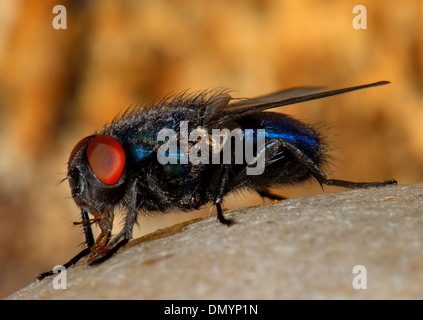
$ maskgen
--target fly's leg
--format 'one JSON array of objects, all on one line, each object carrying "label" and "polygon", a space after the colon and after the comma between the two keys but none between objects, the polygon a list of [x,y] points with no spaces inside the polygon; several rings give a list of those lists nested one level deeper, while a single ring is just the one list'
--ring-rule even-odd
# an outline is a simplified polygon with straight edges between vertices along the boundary
[{"label": "fly's leg", "polygon": [[236,223],[236,221],[232,219],[228,219],[224,217],[223,212],[223,210],[221,204],[221,199],[217,199],[215,203],[217,210],[217,215],[219,222],[223,224],[228,226],[232,225]]},{"label": "fly's leg", "polygon": [[[221,223],[229,226],[235,223],[235,221],[230,219],[226,219],[223,214],[222,206],[221,205],[223,196],[225,193],[229,181],[229,174],[231,167],[230,165],[224,165],[221,171],[221,175],[220,180],[218,185],[217,194],[215,202],[217,209],[217,215],[218,219]],[[268,198],[272,200],[283,200],[287,198],[271,193],[267,188],[263,187],[258,187],[254,189],[260,196]],[[245,170],[243,170],[236,176],[231,179],[231,185],[236,186],[242,183],[242,180],[246,178],[247,172],[247,167],[245,167]],[[262,149],[271,154],[276,153],[279,147],[278,142],[271,142]]]},{"label": "fly's leg", "polygon": [[128,212],[126,216],[125,225],[122,231],[110,242],[110,246],[102,251],[104,254],[96,259],[90,261],[90,264],[97,264],[103,262],[113,256],[118,250],[129,242],[132,237],[133,232],[133,228],[136,222],[137,214],[136,208],[137,192],[137,185],[138,179],[135,179],[132,185],[131,190],[131,195]]},{"label": "fly's leg", "polygon": [[228,182],[229,175],[230,165],[224,165],[221,174],[220,180],[218,185],[217,192],[214,203],[216,205],[217,211],[217,217],[220,223],[229,226],[236,223],[234,220],[225,218],[223,214],[222,203],[223,195],[225,194],[225,190]]},{"label": "fly's leg", "polygon": [[[88,214],[85,210],[81,209],[81,215],[82,221],[79,223],[83,225],[83,227],[85,238],[85,242],[87,247],[66,263],[63,265],[67,270],[71,266],[75,264],[81,259],[90,253],[91,248],[94,244],[94,240],[91,226],[92,222],[89,218]],[[39,274],[36,278],[37,281],[40,281],[45,278],[54,274],[53,270]]]},{"label": "fly's leg", "polygon": [[81,225],[83,226],[83,230],[85,237],[85,242],[88,248],[91,248],[94,244],[94,238],[92,230],[91,225],[97,222],[100,218],[99,216],[93,219],[89,219],[88,212],[82,209],[81,208],[81,213],[82,221],[72,223],[75,225]]},{"label": "fly's leg", "polygon": [[313,161],[300,150],[293,145],[285,141],[280,140],[280,146],[284,147],[290,151],[297,159],[301,164],[307,168],[314,177],[320,184],[321,186],[325,185],[345,187],[351,189],[364,188],[377,187],[381,187],[391,185],[396,185],[397,181],[392,179],[380,182],[354,182],[342,180],[332,179],[327,179],[325,175]]},{"label": "fly's leg", "polygon": [[94,260],[107,254],[108,250],[106,247],[110,239],[113,226],[114,214],[112,209],[108,208],[100,214],[95,217],[94,221],[96,221],[100,229],[100,233],[91,249],[89,254],[86,258],[86,262],[90,262]]}]

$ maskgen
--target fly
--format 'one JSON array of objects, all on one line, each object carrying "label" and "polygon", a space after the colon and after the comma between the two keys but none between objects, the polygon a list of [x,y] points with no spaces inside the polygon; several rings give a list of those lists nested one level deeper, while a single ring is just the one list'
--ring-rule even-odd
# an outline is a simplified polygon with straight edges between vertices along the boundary
[{"label": "fly", "polygon": [[[98,133],[85,137],[76,144],[69,157],[67,178],[73,198],[81,213],[82,222],[87,247],[63,266],[67,268],[83,258],[90,264],[99,263],[109,258],[130,240],[138,215],[145,213],[196,210],[211,202],[216,207],[218,220],[226,226],[235,222],[224,217],[221,203],[226,195],[236,190],[247,189],[269,199],[279,200],[286,199],[269,191],[271,187],[294,184],[313,178],[323,185],[357,188],[379,187],[396,184],[395,179],[378,182],[354,182],[329,178],[321,169],[327,160],[325,139],[318,130],[287,115],[263,111],[274,108],[323,98],[361,89],[385,85],[387,80],[370,84],[328,91],[313,87],[294,88],[251,99],[234,99],[226,90],[213,90],[190,94],[185,92],[162,100],[152,105],[131,108],[115,119]],[[119,234],[112,237],[114,214],[117,207],[126,209],[125,225]],[[98,238],[94,241],[91,225],[98,225],[100,232]],[[38,281],[54,273],[50,271],[37,276]]]}]

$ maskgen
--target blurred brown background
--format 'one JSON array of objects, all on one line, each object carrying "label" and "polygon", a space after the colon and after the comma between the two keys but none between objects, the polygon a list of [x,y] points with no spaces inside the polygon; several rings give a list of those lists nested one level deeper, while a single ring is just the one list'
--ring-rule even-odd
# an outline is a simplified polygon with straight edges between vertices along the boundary
[{"label": "blurred brown background", "polygon": [[[38,273],[66,261],[80,250],[77,245],[83,241],[82,231],[71,224],[79,218],[79,213],[71,198],[67,183],[58,184],[66,176],[66,163],[71,149],[79,139],[99,129],[118,112],[133,104],[190,88],[194,90],[221,87],[237,90],[236,96],[251,97],[288,87],[305,85],[326,86],[331,89],[383,80],[392,81],[390,85],[284,108],[280,110],[312,124],[329,123],[328,135],[336,148],[331,154],[336,159],[332,177],[362,181],[395,178],[402,184],[423,182],[423,1],[324,1],[290,0],[182,1],[42,0],[7,0],[0,3],[0,298],[31,282]],[[200,215],[207,216],[207,208],[196,214],[176,214],[141,219],[137,236],[155,229]],[[277,191],[285,196],[294,197],[323,192],[316,182]],[[229,197],[224,206],[231,208],[263,203],[258,196],[244,193]],[[67,8],[67,30],[55,30],[52,26],[53,8],[58,3]],[[353,7],[359,3],[367,8],[367,30],[353,29]],[[324,192],[333,192],[337,189],[327,187]]]}]

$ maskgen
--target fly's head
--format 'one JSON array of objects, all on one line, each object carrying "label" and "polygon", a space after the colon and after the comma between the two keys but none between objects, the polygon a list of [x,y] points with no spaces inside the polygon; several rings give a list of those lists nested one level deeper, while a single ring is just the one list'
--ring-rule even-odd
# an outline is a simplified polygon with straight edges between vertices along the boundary
[{"label": "fly's head", "polygon": [[71,153],[68,164],[68,178],[72,196],[77,206],[93,214],[100,213],[109,207],[113,206],[123,198],[126,190],[127,180],[127,157],[124,149],[118,140],[112,136],[100,134],[85,137],[76,144]]}]

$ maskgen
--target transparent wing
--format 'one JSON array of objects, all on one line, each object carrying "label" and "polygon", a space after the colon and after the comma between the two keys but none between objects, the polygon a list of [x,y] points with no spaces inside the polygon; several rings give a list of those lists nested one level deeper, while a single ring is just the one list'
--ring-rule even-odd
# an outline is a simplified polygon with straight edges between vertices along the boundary
[{"label": "transparent wing", "polygon": [[230,103],[229,100],[235,100],[225,93],[224,97],[216,98],[216,103],[211,104],[207,109],[207,118],[204,124],[213,125],[218,123],[236,120],[249,114],[257,113],[265,110],[308,101],[320,99],[353,91],[389,84],[391,82],[385,81],[380,81],[374,83],[351,87],[333,90],[319,92],[323,88],[313,87],[306,87],[294,88],[251,99],[247,99]]},{"label": "transparent wing", "polygon": [[[298,87],[284,90],[270,94],[257,97],[253,98],[241,99],[239,101],[233,102],[224,109],[227,110],[234,110],[241,109],[258,105],[277,101],[281,101],[292,98],[311,94],[316,93],[323,90],[323,87]],[[231,99],[233,100],[237,100],[239,99]]]}]

